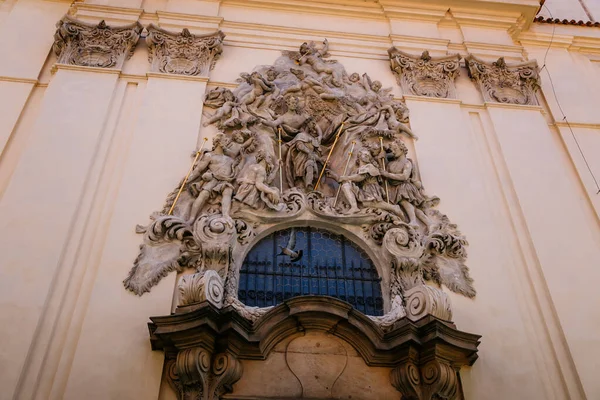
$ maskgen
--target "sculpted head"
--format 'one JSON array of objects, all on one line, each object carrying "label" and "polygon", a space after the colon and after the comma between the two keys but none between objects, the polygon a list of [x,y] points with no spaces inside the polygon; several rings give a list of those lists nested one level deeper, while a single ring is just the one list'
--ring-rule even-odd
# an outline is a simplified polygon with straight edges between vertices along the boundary
[{"label": "sculpted head", "polygon": [[357,164],[360,165],[371,163],[372,159],[372,157],[369,149],[365,148],[361,148],[363,149],[360,149],[357,155]]},{"label": "sculpted head", "polygon": [[371,87],[373,91],[378,92],[382,87],[382,83],[380,81],[376,80],[377,81],[373,81]]},{"label": "sculpted head", "polygon": [[294,96],[291,96],[286,98],[286,104],[288,108],[289,111],[296,111],[298,108],[299,103],[299,99],[298,98]]},{"label": "sculpted head", "polygon": [[266,72],[266,76],[269,81],[273,81],[278,77],[279,73],[273,68],[269,68]]},{"label": "sculpted head", "polygon": [[353,73],[349,76],[349,80],[353,83],[359,82],[360,80],[360,76],[357,72]]},{"label": "sculpted head", "polygon": [[232,91],[228,89],[223,92],[223,97],[226,102],[230,101],[234,101],[235,99],[235,97]]},{"label": "sculpted head", "polygon": [[391,152],[394,156],[398,158],[399,157],[405,156],[408,154],[408,150],[406,146],[402,141],[398,140],[394,140],[389,144],[389,148]]},{"label": "sculpted head", "polygon": [[235,130],[234,132],[233,130],[232,136],[233,140],[238,143],[244,143],[244,137],[243,133],[239,130]]},{"label": "sculpted head", "polygon": [[221,150],[226,140],[224,139],[226,139],[223,133],[219,133],[213,138],[212,145],[212,150],[214,151],[220,148]]}]

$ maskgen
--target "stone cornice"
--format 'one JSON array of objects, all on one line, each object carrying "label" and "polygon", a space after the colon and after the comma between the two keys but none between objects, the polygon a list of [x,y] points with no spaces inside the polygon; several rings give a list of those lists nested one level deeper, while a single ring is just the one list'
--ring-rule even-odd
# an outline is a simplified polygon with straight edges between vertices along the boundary
[{"label": "stone cornice", "polygon": [[181,80],[199,82],[207,82],[209,81],[208,77],[204,76],[193,76],[176,74],[156,72],[147,72],[146,75],[147,78],[171,79],[176,80]]},{"label": "stone cornice", "polygon": [[19,83],[34,84],[32,85],[38,84],[38,80],[36,79],[32,79],[16,77],[8,76],[0,76],[0,82],[12,82]]},{"label": "stone cornice", "polygon": [[71,12],[73,16],[79,19],[97,23],[103,20],[107,21],[110,24],[119,24],[134,23],[139,20],[143,13],[143,9],[130,8],[91,4],[75,2],[72,7]]}]

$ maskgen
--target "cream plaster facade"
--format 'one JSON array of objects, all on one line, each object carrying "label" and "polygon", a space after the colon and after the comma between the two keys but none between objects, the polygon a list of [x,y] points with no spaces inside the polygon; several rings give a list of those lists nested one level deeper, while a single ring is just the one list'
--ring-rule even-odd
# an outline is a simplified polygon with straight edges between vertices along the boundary
[{"label": "cream plaster facade", "polygon": [[[128,0],[124,1],[0,0],[0,333],[0,399],[171,399],[175,396],[162,379],[164,355],[149,348],[147,317],[168,314],[174,306],[175,273],[162,280],[150,293],[140,298],[124,290],[122,281],[136,256],[140,240],[133,228],[155,210],[189,166],[189,154],[216,130],[202,127],[204,94],[217,86],[233,88],[240,73],[273,63],[283,50],[296,50],[303,41],[329,39],[331,55],[349,70],[367,72],[407,102],[412,130],[421,138],[410,149],[429,191],[441,197],[445,211],[469,238],[469,267],[477,287],[477,298],[467,299],[448,292],[453,304],[454,321],[462,330],[483,335],[477,363],[460,371],[465,399],[600,399],[600,194],[591,172],[600,180],[600,28],[531,22],[541,8],[537,0],[362,1],[356,0]],[[209,34],[220,28],[226,35],[221,58],[208,76],[193,77],[151,72],[146,43],[140,40],[132,57],[119,68],[96,68],[59,64],[51,50],[56,23],[65,15],[96,24],[103,19],[110,27],[139,22],[145,27],[151,23],[167,30]],[[387,49],[392,46],[416,56],[426,49],[433,56],[472,55],[489,62],[505,57],[507,64],[535,60],[541,68],[540,106],[486,102],[462,63],[456,82],[456,98],[444,99],[404,94],[389,67]],[[600,2],[551,0],[541,10],[539,15],[586,20],[600,17]],[[371,398],[400,398],[382,375],[372,371],[371,383],[379,389]],[[252,379],[265,379],[249,361],[244,368],[252,372],[236,384],[242,394],[253,396]],[[333,343],[355,360],[362,362],[346,344]],[[271,363],[281,362],[277,348]]]}]

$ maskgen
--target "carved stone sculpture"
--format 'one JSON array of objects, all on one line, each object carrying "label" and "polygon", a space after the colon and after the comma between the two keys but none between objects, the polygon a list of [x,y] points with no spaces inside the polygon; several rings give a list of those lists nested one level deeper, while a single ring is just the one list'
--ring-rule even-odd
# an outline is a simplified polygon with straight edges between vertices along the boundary
[{"label": "carved stone sculpture", "polygon": [[[441,286],[470,297],[476,295],[466,265],[466,240],[446,216],[436,209],[439,199],[426,194],[415,162],[409,158],[405,141],[416,137],[409,126],[407,107],[367,74],[348,73],[338,61],[328,60],[328,44],[326,40],[322,46],[304,42],[298,52],[285,52],[273,65],[261,66],[242,74],[235,89],[213,88],[205,97],[205,125],[213,124],[220,132],[213,139],[212,150],[197,152],[190,173],[169,195],[161,211],[152,216],[150,225],[137,230],[145,235],[141,251],[125,284],[127,288],[141,295],[169,271],[195,268],[198,274],[185,278],[182,290],[193,293],[209,271],[215,271],[224,283],[223,308],[230,307],[249,321],[258,321],[272,308],[246,307],[237,297],[240,270],[245,256],[258,239],[284,225],[319,223],[338,226],[363,240],[376,256],[387,283],[386,315],[371,319],[384,330],[390,329],[403,317],[416,321],[429,313],[447,322],[451,317],[450,303]],[[195,294],[182,302],[188,306],[202,296]]]},{"label": "carved stone sculpture", "polygon": [[459,67],[460,55],[456,54],[450,56],[433,58],[429,55],[428,51],[424,51],[420,57],[411,55],[392,47],[388,51],[392,71],[396,74],[397,79],[404,92],[411,95],[424,96],[443,98],[456,98],[454,80],[459,72]]},{"label": "carved stone sculpture", "polygon": [[222,43],[225,36],[221,30],[211,34],[199,35],[191,34],[187,28],[183,29],[181,33],[172,33],[151,24],[147,27],[148,35],[146,39],[149,52],[148,56],[152,71],[192,76],[207,76],[209,71],[213,68],[222,51]]},{"label": "carved stone sculpture", "polygon": [[121,68],[125,60],[131,57],[143,28],[139,22],[119,27],[110,27],[103,21],[96,25],[80,21],[66,15],[57,23],[57,28],[54,38],[53,49],[58,58],[57,63],[104,68]]},{"label": "carved stone sculpture", "polygon": [[185,306],[202,302],[207,301],[218,307],[222,306],[224,295],[223,281],[217,272],[213,270],[206,270],[205,272],[182,276],[178,284],[179,296],[178,306]]},{"label": "carved stone sculpture", "polygon": [[496,61],[491,63],[487,63],[471,55],[465,58],[471,79],[478,83],[485,101],[524,105],[537,105],[539,104],[535,94],[540,86],[540,81],[537,62],[533,61],[523,63],[508,65],[502,57]]}]

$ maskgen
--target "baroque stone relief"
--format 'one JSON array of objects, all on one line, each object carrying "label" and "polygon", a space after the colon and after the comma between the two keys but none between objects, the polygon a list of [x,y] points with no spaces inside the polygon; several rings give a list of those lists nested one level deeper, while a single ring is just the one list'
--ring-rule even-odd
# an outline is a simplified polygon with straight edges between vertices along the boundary
[{"label": "baroque stone relief", "polygon": [[147,28],[148,33],[146,40],[149,51],[148,56],[152,71],[157,72],[178,74],[192,76],[207,76],[209,71],[213,68],[222,51],[222,43],[225,36],[221,31],[203,35],[191,34],[187,28],[183,29],[181,33],[175,33],[169,32],[151,24]]},{"label": "baroque stone relief", "polygon": [[388,50],[390,61],[390,66],[404,92],[412,95],[442,98],[456,98],[454,83],[455,78],[459,75],[460,59],[460,55],[457,54],[449,56],[432,58],[426,49],[420,56],[415,56],[401,51],[394,47]]},{"label": "baroque stone relief", "polygon": [[505,61],[503,57],[492,63],[488,63],[481,60],[472,55],[465,58],[471,79],[478,83],[481,91],[486,102],[494,102],[524,105],[538,105],[539,103],[535,94],[540,86],[540,80],[537,62],[533,61],[522,63],[508,65]]},{"label": "baroque stone relief", "polygon": [[[246,319],[256,320],[271,308],[247,307],[237,299],[239,271],[246,253],[261,237],[283,225],[319,223],[339,228],[362,240],[363,247],[368,249],[376,264],[381,265],[387,294],[388,314],[371,319],[383,329],[389,329],[399,318],[419,319],[427,313],[449,321],[451,313],[447,296],[438,286],[445,285],[451,290],[469,297],[476,295],[465,264],[467,241],[446,216],[436,209],[439,199],[425,192],[416,164],[408,157],[406,141],[417,138],[408,126],[408,111],[404,103],[393,98],[389,90],[366,74],[348,73],[338,61],[328,59],[328,43],[326,39],[322,45],[303,43],[298,52],[286,52],[270,66],[259,66],[249,73],[242,73],[235,89],[217,88],[207,93],[205,100],[206,118],[204,125],[213,125],[219,130],[209,151],[205,146],[196,152],[190,172],[169,195],[161,211],[154,213],[148,226],[138,226],[138,233],[143,234],[143,243],[133,268],[124,283],[126,288],[141,296],[170,271],[192,268],[197,272],[180,283],[180,307],[207,300],[220,306],[219,291],[213,296],[214,285],[223,284],[222,306],[232,306]],[[293,250],[287,256],[293,261]],[[210,271],[210,279],[202,279]]]},{"label": "baroque stone relief", "polygon": [[57,24],[57,28],[54,38],[53,49],[58,58],[58,63],[83,66],[106,68],[121,68],[125,60],[131,57],[143,28],[139,22],[119,27],[110,27],[103,20],[97,25],[86,23],[65,15]]}]

